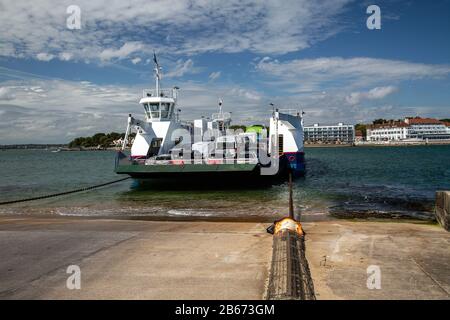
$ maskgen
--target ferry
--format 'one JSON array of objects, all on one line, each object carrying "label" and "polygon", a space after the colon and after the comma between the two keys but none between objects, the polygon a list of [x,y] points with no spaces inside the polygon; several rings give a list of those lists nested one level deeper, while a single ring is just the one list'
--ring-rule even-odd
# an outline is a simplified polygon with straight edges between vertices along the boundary
[{"label": "ferry", "polygon": [[[139,103],[144,108],[144,119],[138,119],[129,114],[126,132],[121,148],[117,153],[115,163],[115,173],[125,174],[138,179],[175,179],[179,181],[185,178],[193,182],[216,179],[233,181],[237,183],[248,181],[272,181],[276,179],[285,179],[290,172],[294,177],[303,175],[305,171],[303,124],[303,112],[291,109],[283,110],[273,108],[268,128],[255,126],[242,130],[231,130],[231,113],[223,111],[223,101],[219,100],[218,111],[209,118],[204,117],[190,121],[181,121],[178,105],[178,86],[171,89],[161,89],[161,68],[154,54],[155,72],[155,90],[144,90]],[[132,130],[136,134],[130,150],[126,150],[131,138]]]}]

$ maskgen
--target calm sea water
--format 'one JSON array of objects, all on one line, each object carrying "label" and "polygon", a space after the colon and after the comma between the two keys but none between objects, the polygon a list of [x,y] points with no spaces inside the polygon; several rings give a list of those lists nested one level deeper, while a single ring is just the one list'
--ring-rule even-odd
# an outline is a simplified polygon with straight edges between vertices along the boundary
[{"label": "calm sea water", "polygon": [[[380,216],[409,216],[424,219],[431,216],[435,190],[450,189],[450,145],[442,146],[386,147],[306,148],[307,170],[306,177],[296,180],[294,192],[296,211],[306,219],[320,219],[329,215]],[[136,181],[130,179],[120,183],[88,192],[0,207],[0,215],[16,214],[141,217],[191,217],[259,219],[272,220],[287,213],[288,193],[286,184],[262,188],[216,190],[178,190],[163,189],[147,184],[143,186]],[[0,201],[19,199],[79,188],[121,178],[113,172],[114,152],[66,152],[54,153],[44,150],[9,150],[0,152]]]}]

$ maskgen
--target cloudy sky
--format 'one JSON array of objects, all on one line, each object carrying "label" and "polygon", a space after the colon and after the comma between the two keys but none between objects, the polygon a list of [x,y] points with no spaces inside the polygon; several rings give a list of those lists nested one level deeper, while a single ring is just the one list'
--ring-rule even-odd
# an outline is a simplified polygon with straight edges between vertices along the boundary
[{"label": "cloudy sky", "polygon": [[[234,123],[264,123],[269,115],[271,102],[282,108],[300,108],[305,110],[305,123],[363,122],[378,118],[399,118],[409,115],[427,116],[441,118],[450,117],[450,45],[448,34],[450,27],[450,0],[423,1],[291,0],[275,1],[137,0],[131,1],[69,0],[39,0],[35,2],[0,0],[0,144],[21,143],[66,143],[75,137],[108,131],[124,131],[128,112],[142,118],[142,109],[138,104],[142,89],[154,86],[152,56],[155,50],[163,67],[163,87],[179,86],[182,118],[187,120],[216,112],[218,99],[223,99],[225,109],[233,112]],[[381,8],[381,30],[368,30],[366,8],[373,3]],[[71,4],[80,7],[80,29],[67,28],[68,8]]]}]

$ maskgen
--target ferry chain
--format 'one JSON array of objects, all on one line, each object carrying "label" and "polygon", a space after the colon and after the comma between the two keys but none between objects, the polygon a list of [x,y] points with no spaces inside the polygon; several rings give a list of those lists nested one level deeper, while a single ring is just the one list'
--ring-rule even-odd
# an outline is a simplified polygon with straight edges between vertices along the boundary
[{"label": "ferry chain", "polygon": [[41,196],[23,199],[14,200],[2,202],[0,202],[0,205],[4,205],[17,203],[30,201],[49,198],[80,192],[86,191],[113,184],[116,183],[129,179],[130,179],[130,177],[126,177],[121,179],[108,182],[92,186],[82,188],[58,193]]}]

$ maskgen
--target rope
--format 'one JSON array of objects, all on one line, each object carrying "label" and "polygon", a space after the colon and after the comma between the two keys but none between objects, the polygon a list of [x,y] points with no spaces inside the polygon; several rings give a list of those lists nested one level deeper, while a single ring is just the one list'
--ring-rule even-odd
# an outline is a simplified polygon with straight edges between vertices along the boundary
[{"label": "rope", "polygon": [[108,182],[97,185],[82,188],[58,193],[41,196],[23,199],[14,200],[2,202],[0,202],[0,205],[4,205],[17,203],[31,201],[42,199],[50,198],[74,193],[86,191],[113,184],[119,182],[129,179],[131,177],[128,177]]}]

